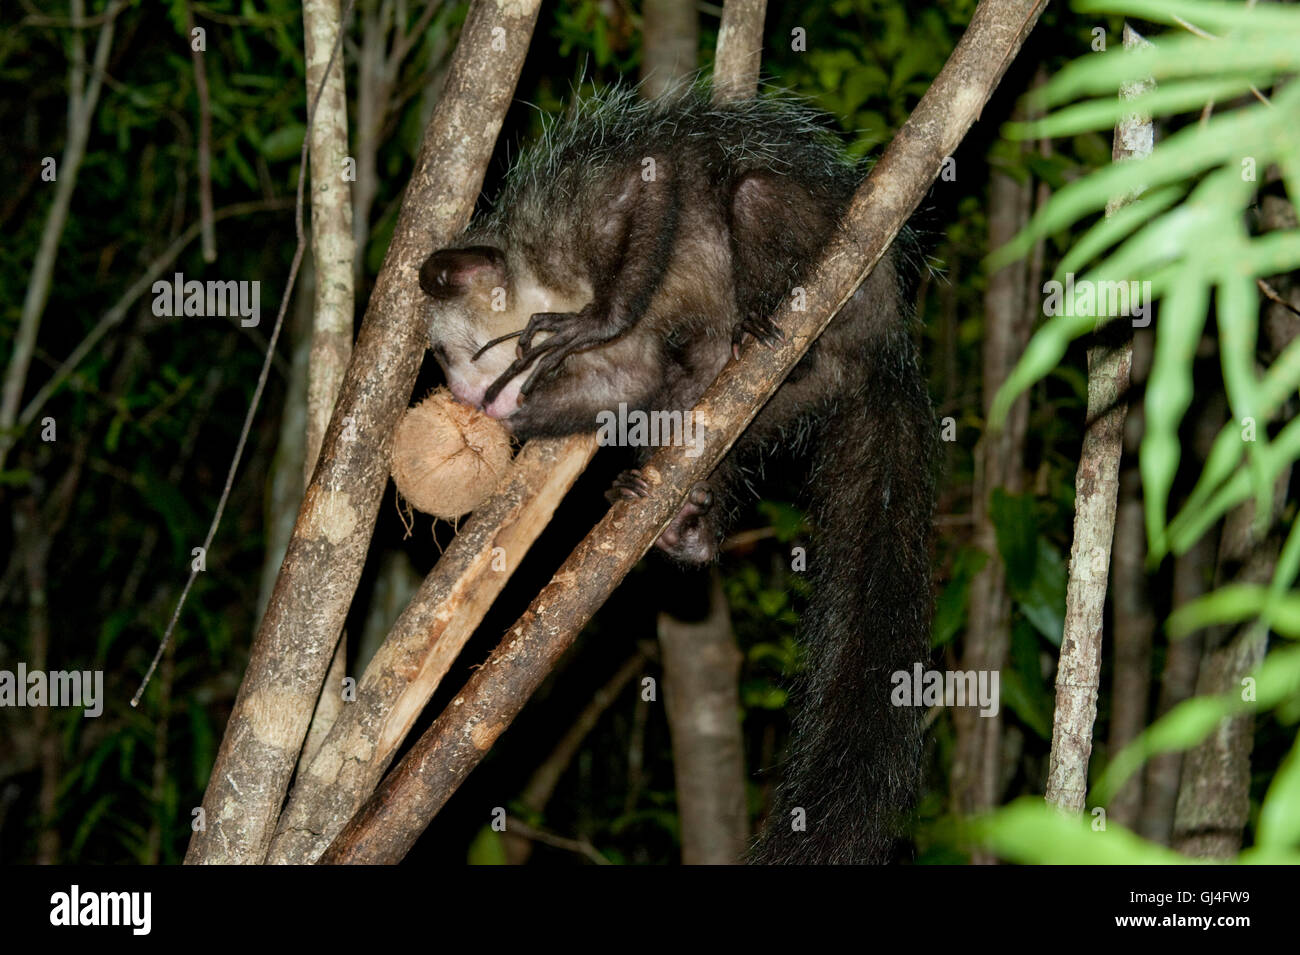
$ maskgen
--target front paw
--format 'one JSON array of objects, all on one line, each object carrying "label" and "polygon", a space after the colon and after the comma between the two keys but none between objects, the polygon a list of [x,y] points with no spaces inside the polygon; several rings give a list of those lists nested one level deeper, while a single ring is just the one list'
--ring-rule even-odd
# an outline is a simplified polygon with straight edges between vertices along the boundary
[{"label": "front paw", "polygon": [[[485,399],[489,403],[511,380],[531,367],[531,371],[520,387],[521,400],[537,386],[554,377],[565,359],[573,353],[602,344],[612,338],[606,323],[597,318],[588,306],[578,313],[533,313],[519,338],[515,359],[489,388]],[[542,341],[535,341],[536,336],[544,331],[548,335]]]},{"label": "front paw", "polygon": [[635,500],[647,497],[650,492],[650,486],[641,475],[639,469],[630,469],[622,472],[616,477],[611,488],[605,494],[607,500],[611,503],[616,503],[621,500]]}]

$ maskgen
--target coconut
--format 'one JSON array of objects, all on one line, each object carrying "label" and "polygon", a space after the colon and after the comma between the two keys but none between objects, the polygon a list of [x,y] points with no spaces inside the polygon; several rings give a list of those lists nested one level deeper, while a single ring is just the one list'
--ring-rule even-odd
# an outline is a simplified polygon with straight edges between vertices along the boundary
[{"label": "coconut", "polygon": [[398,491],[415,509],[443,519],[452,520],[470,512],[493,493],[510,460],[510,438],[499,422],[480,411],[457,401],[446,388],[440,388],[406,411],[395,433],[391,472]]}]

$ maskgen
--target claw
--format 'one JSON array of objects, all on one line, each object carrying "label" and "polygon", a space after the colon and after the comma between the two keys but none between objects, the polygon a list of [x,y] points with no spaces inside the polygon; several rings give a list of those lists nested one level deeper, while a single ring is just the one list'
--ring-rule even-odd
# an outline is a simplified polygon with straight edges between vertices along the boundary
[{"label": "claw", "polygon": [[532,350],[532,339],[538,332],[545,331],[556,334],[578,317],[578,313],[546,313],[542,312],[531,315],[526,326],[519,339],[518,350],[522,353]]},{"label": "claw", "polygon": [[[569,354],[607,342],[612,336],[605,331],[606,325],[588,306],[578,313],[534,313],[519,336],[515,359],[487,390],[484,400],[488,405],[512,379],[521,374],[536,361],[536,365],[520,387],[521,400],[535,388],[555,375]],[[550,337],[539,343],[534,343],[534,337],[540,332],[548,332]]]},{"label": "claw", "polygon": [[542,355],[535,368],[522,385],[520,391],[521,395],[525,396],[529,394],[535,385],[541,383],[554,374],[567,355],[567,351],[546,350],[546,346],[551,339],[538,346],[538,351],[534,353]]},{"label": "claw", "polygon": [[489,350],[497,345],[514,337],[518,336],[521,332],[513,332],[499,337],[490,341],[481,347],[473,356],[471,362],[477,362],[480,357]]},{"label": "claw", "polygon": [[649,496],[651,489],[649,484],[641,476],[641,472],[636,469],[629,469],[619,474],[615,479],[612,486],[606,493],[606,498],[612,503],[622,500],[635,500]]},{"label": "claw", "polygon": [[770,349],[774,349],[786,341],[786,337],[780,328],[768,318],[756,313],[749,313],[738,325],[733,332],[732,341],[732,355],[738,360],[741,346],[749,337],[754,339]]}]

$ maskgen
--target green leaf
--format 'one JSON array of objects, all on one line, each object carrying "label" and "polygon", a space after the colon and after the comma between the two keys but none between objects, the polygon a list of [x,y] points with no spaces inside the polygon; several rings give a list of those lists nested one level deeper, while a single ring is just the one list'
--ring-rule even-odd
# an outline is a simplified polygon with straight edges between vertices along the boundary
[{"label": "green leaf", "polygon": [[469,846],[467,853],[467,863],[471,865],[503,865],[507,864],[504,842],[500,833],[485,825],[479,831]]},{"label": "green leaf", "polygon": [[932,646],[937,647],[945,645],[953,639],[966,622],[971,582],[988,561],[989,556],[975,547],[966,547],[961,550],[955,559],[951,578],[936,601],[931,640]]},{"label": "green leaf", "polygon": [[1123,207],[1111,216],[1100,220],[1074,244],[1063,258],[1055,276],[1059,282],[1068,273],[1076,272],[1103,252],[1132,233],[1138,227],[1150,221],[1164,211],[1185,194],[1185,190],[1174,186],[1145,194],[1142,198]]},{"label": "green leaf", "polygon": [[1068,575],[1068,571],[1062,555],[1046,538],[1039,536],[1037,540],[1037,555],[1034,574],[1029,587],[1019,590],[1015,595],[1021,610],[1029,621],[1053,645],[1058,647],[1062,644]]},{"label": "green leaf", "polygon": [[1002,697],[1007,706],[1030,728],[1046,741],[1051,739],[1054,708],[1054,692],[1044,679],[1040,659],[1042,654],[1041,645],[1033,628],[1025,621],[1017,621],[1012,628],[1010,647],[1010,667],[1004,671],[1002,678]]},{"label": "green leaf", "polygon": [[1182,637],[1201,629],[1215,625],[1234,623],[1253,618],[1263,611],[1268,595],[1268,589],[1262,585],[1246,584],[1229,584],[1194,600],[1176,610],[1169,618],[1167,627],[1171,637]]},{"label": "green leaf", "polygon": [[1190,859],[1164,847],[1144,840],[1120,826],[1111,825],[1105,831],[1094,831],[1087,818],[1064,814],[1036,797],[1024,797],[973,824],[973,833],[998,856],[1009,861],[1034,864],[1111,865],[1190,864]]},{"label": "green leaf", "polygon": [[1243,30],[1265,34],[1277,31],[1293,33],[1300,29],[1300,18],[1294,10],[1284,7],[1258,6],[1209,0],[1076,0],[1075,9],[1082,13],[1098,13],[1107,12],[1128,15],[1174,26],[1181,26],[1179,19],[1194,23],[1201,29],[1212,32]]},{"label": "green leaf", "polygon": [[1092,796],[1099,805],[1107,803],[1118,789],[1150,756],[1163,752],[1183,751],[1199,743],[1226,717],[1241,711],[1270,708],[1300,693],[1300,646],[1290,646],[1270,653],[1253,674],[1255,701],[1249,704],[1237,694],[1195,697],[1179,704],[1145,730],[1131,743],[1115,756],[1093,789]]},{"label": "green leaf", "polygon": [[995,488],[992,492],[990,503],[990,517],[993,523],[999,551],[1006,568],[1008,581],[1013,588],[1023,590],[1029,588],[1033,580],[1037,558],[1037,536],[1032,497],[1026,494],[1012,495],[1000,488]]},{"label": "green leaf", "polygon": [[260,144],[260,152],[270,163],[300,157],[306,129],[305,124],[295,123],[280,128],[263,138]]},{"label": "green leaf", "polygon": [[783,543],[789,542],[806,533],[809,528],[805,513],[798,508],[785,502],[764,501],[759,504],[759,511],[772,526],[776,538]]},{"label": "green leaf", "polygon": [[1094,100],[1062,109],[1045,118],[1036,121],[1009,124],[1006,131],[1009,136],[1022,139],[1058,138],[1092,130],[1109,130],[1121,120],[1132,115],[1159,116],[1201,109],[1207,102],[1227,100],[1247,92],[1253,84],[1267,84],[1268,73],[1263,71],[1255,75],[1241,74],[1228,77],[1197,78],[1160,86],[1132,99],[1107,98]]},{"label": "green leaf", "polygon": [[1300,845],[1300,734],[1295,744],[1282,764],[1269,787],[1260,811],[1257,844],[1260,849],[1285,849]]},{"label": "green leaf", "polygon": [[1178,430],[1193,395],[1193,362],[1206,318],[1209,291],[1199,278],[1208,265],[1207,256],[1197,256],[1188,263],[1186,281],[1175,285],[1166,299],[1157,336],[1145,401],[1146,431],[1141,443],[1139,464],[1142,482],[1148,540],[1154,553],[1161,553],[1164,549],[1168,497],[1173,484],[1181,454]]},{"label": "green leaf", "polygon": [[1118,790],[1151,756],[1164,752],[1182,751],[1198,744],[1235,708],[1233,701],[1224,696],[1202,696],[1183,701],[1149,727],[1114,757],[1094,787],[1091,796],[1098,804],[1108,804]]},{"label": "green leaf", "polygon": [[1050,708],[1044,709],[1033,691],[1026,686],[1021,674],[1013,670],[1006,670],[1001,673],[1000,684],[1000,693],[1001,703],[1012,712],[1029,728],[1043,740],[1050,740],[1052,735],[1052,716]]}]

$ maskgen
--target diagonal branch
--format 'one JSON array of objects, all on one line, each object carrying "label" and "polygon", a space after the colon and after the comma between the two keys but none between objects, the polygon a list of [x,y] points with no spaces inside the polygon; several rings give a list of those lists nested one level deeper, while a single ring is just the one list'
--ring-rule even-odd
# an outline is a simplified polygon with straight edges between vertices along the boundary
[{"label": "diagonal branch", "polygon": [[305,770],[298,775],[267,857],[274,864],[313,863],[372,792],[436,689],[530,547],[549,522],[558,503],[597,450],[591,435],[532,440],[518,454],[496,493],[463,526],[401,614],[359,681],[355,700],[345,707]]},{"label": "diagonal branch", "polygon": [[444,713],[432,725],[323,855],[322,863],[392,863],[401,859],[458,785],[483,758],[588,621],[670,520],[693,484],[711,470],[883,254],[975,119],[1045,6],[1045,0],[981,0],[968,29],[939,76],[851,202],[840,233],[829,246],[808,285],[806,310],[796,311],[786,304],[773,318],[788,338],[771,351],[751,344],[741,360],[727,366],[694,409],[702,440],[693,448],[663,447],[642,471],[653,490],[646,500],[616,503],[566,561]]},{"label": "diagonal branch", "polygon": [[360,576],[388,473],[392,434],[410,396],[425,347],[423,331],[415,316],[418,300],[417,269],[430,250],[451,237],[467,222],[527,49],[538,8],[536,0],[503,7],[481,0],[471,5],[441,99],[429,124],[385,261],[375,286],[348,370],[272,596],[252,648],[249,664],[220,748],[204,800],[205,829],[194,835],[185,860],[190,863],[257,863],[263,860],[322,682]]}]

